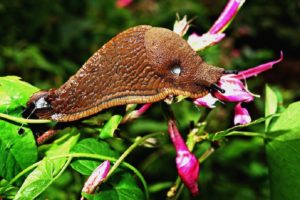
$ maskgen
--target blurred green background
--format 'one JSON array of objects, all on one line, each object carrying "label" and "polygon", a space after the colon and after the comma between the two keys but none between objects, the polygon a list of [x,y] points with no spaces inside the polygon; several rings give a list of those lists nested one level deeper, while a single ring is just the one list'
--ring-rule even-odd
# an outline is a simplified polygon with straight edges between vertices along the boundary
[{"label": "blurred green background", "polygon": [[[24,80],[42,89],[47,89],[59,86],[78,70],[83,63],[99,48],[116,34],[132,26],[143,24],[148,24],[172,29],[177,13],[181,16],[186,15],[190,18],[197,17],[193,22],[188,34],[195,32],[199,34],[206,32],[222,10],[227,0],[167,0],[163,1],[147,0],[137,0],[125,8],[117,8],[115,0],[101,1],[92,0],[80,1],[44,0],[40,1],[28,0],[0,0],[0,76],[13,75],[20,76]],[[249,79],[248,84],[251,91],[262,96],[253,103],[247,105],[254,119],[264,114],[263,96],[265,83],[272,85],[282,93],[285,105],[300,99],[299,81],[300,73],[300,2],[296,0],[272,0],[248,0],[244,5],[231,25],[226,32],[227,37],[219,44],[200,53],[208,63],[214,64],[229,69],[245,69],[279,57],[280,50],[284,51],[284,60],[269,71],[254,79]],[[230,138],[226,145],[220,149],[201,166],[200,187],[202,199],[249,199],[268,199],[269,195],[266,163],[264,156],[263,141],[258,139],[240,138]],[[132,157],[130,161],[140,168],[150,185],[158,182],[175,180],[176,174],[174,159],[174,151],[168,141],[162,148],[145,150]],[[50,199],[73,199],[77,196],[82,184],[83,178],[69,170],[43,195]],[[123,128],[129,136],[167,129],[161,115],[159,106],[155,106],[145,117]],[[220,105],[209,114],[207,131],[219,131],[232,125],[232,105]],[[173,106],[179,120],[182,133],[186,133],[189,126],[189,119],[201,112],[189,102],[184,102]],[[167,190],[162,190],[151,195],[153,199],[163,196]],[[197,151],[200,155],[205,147],[204,143]],[[182,199],[188,199],[185,192]]]}]

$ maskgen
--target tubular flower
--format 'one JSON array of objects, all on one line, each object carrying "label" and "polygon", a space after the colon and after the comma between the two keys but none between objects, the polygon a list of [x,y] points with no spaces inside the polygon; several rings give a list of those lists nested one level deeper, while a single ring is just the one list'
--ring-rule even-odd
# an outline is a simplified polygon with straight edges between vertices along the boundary
[{"label": "tubular flower", "polygon": [[[271,61],[249,69],[242,71],[237,74],[223,75],[217,84],[220,88],[225,90],[225,92],[221,93],[217,91],[212,94],[213,95],[211,98],[211,94],[204,96],[193,101],[197,105],[208,107],[214,107],[213,103],[219,100],[226,102],[234,102],[238,103],[235,110],[235,124],[243,124],[250,123],[251,119],[248,112],[246,108],[242,108],[240,104],[242,102],[249,102],[253,101],[255,96],[250,92],[248,91],[246,87],[241,80],[257,75],[272,68],[274,64],[282,61],[283,57],[282,51],[280,58],[274,61]],[[211,106],[205,106],[206,104]],[[245,117],[248,115],[250,117]],[[197,102],[202,102],[200,103]]]},{"label": "tubular flower", "polygon": [[[200,36],[195,33],[194,33],[189,36],[187,41],[190,45],[195,51],[199,51],[202,50],[207,47],[215,44],[221,41],[225,36],[226,35],[222,32],[226,29],[233,19],[243,4],[244,4],[245,0],[229,0],[221,14],[207,33],[200,35]],[[181,20],[177,19],[174,24],[173,31],[181,36],[181,37],[185,35],[188,30],[190,26],[191,20],[187,22],[187,18],[186,16]]]},{"label": "tubular flower", "polygon": [[134,110],[129,113],[126,115],[125,116],[122,121],[122,123],[124,123],[135,119],[138,118],[146,112],[152,105],[151,103],[149,103],[142,105],[138,110]]},{"label": "tubular flower", "polygon": [[110,167],[110,163],[107,159],[107,161],[105,161],[100,165],[96,168],[90,176],[85,183],[83,188],[82,191],[83,192],[90,194],[94,193],[95,189],[103,182],[107,175],[109,171]]},{"label": "tubular flower", "polygon": [[219,99],[220,100],[230,102],[249,102],[254,100],[254,96],[249,92],[242,82],[242,81],[230,75],[226,75],[222,76],[218,83],[219,87],[225,90],[225,92],[224,93],[216,92],[214,93],[215,97]]},{"label": "tubular flower", "polygon": [[176,150],[176,164],[178,173],[181,179],[185,185],[191,192],[193,195],[197,195],[199,192],[198,185],[197,181],[199,176],[199,163],[197,159],[188,149],[178,130],[174,121],[173,120],[169,120],[168,127],[168,129],[171,139]]},{"label": "tubular flower", "polygon": [[242,107],[241,104],[242,103],[238,103],[235,107],[234,112],[235,110],[234,123],[236,125],[240,124],[243,125],[251,122],[251,118],[247,109]]},{"label": "tubular flower", "polygon": [[224,9],[219,17],[215,22],[208,32],[208,33],[215,34],[223,32],[226,29],[233,19],[243,4],[244,4],[245,0],[229,0]]}]

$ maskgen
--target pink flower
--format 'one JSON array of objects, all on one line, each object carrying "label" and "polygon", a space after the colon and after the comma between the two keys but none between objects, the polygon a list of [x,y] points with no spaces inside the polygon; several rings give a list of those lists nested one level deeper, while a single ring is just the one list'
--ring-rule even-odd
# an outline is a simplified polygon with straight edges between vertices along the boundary
[{"label": "pink flower", "polygon": [[124,123],[135,119],[138,118],[146,112],[152,105],[151,103],[149,103],[142,105],[138,110],[134,110],[129,113],[126,115],[125,116],[122,121],[122,123]]},{"label": "pink flower", "polygon": [[223,32],[228,26],[235,16],[240,8],[244,4],[245,0],[229,0],[229,1],[225,7],[225,8],[219,17],[215,22],[208,32],[209,33],[214,34]]},{"label": "pink flower", "polygon": [[222,76],[218,83],[219,87],[225,90],[225,92],[224,93],[216,92],[215,91],[214,96],[220,100],[230,102],[249,102],[254,100],[254,96],[248,91],[242,82],[242,81],[230,75],[225,75],[223,76]]},{"label": "pink flower", "polygon": [[133,1],[134,0],[117,0],[116,5],[117,7],[122,8],[129,6]]},{"label": "pink flower", "polygon": [[185,185],[191,192],[193,195],[197,195],[199,192],[198,185],[197,180],[198,182],[199,172],[199,163],[197,159],[188,149],[178,130],[176,125],[174,121],[173,120],[169,120],[168,125],[168,130],[172,141],[175,147],[176,151],[176,164],[178,173],[181,179]]},{"label": "pink flower", "polygon": [[251,118],[247,109],[242,107],[241,104],[242,103],[238,103],[235,107],[234,112],[235,110],[234,123],[236,125],[240,124],[242,125],[247,124],[251,122]]},{"label": "pink flower", "polygon": [[[203,34],[200,36],[195,33],[191,34],[188,38],[188,42],[192,48],[196,51],[200,51],[204,49],[209,46],[213,45],[219,42],[225,37],[225,33],[222,33],[228,26],[243,4],[244,4],[245,0],[229,0],[223,11],[219,17],[207,33]],[[190,26],[184,26],[184,24],[187,24],[186,20],[184,17],[185,21],[183,19],[181,27],[185,27],[186,29],[184,33],[184,35],[189,27]],[[176,33],[175,29],[175,25],[177,21],[176,21],[174,25],[174,30]]]},{"label": "pink flower", "polygon": [[107,159],[107,161],[105,161],[100,165],[96,168],[90,176],[85,183],[83,188],[82,191],[83,192],[90,194],[92,194],[95,190],[105,179],[109,171],[110,167],[110,163]]},{"label": "pink flower", "polygon": [[255,96],[246,88],[244,84],[241,80],[245,80],[247,78],[258,75],[258,74],[268,70],[272,68],[274,64],[282,61],[283,57],[282,51],[280,58],[274,61],[271,61],[249,69],[242,71],[237,74],[227,74],[222,76],[218,83],[217,83],[219,87],[225,91],[224,93],[217,91],[213,92],[213,96],[209,97],[205,96],[194,100],[194,104],[198,105],[212,108],[217,100],[220,100],[226,102],[234,102],[238,103],[235,109],[235,114],[236,114],[234,122],[236,124],[245,124],[251,122],[251,119],[248,112],[246,108],[242,108],[240,102],[249,102],[253,101]]}]

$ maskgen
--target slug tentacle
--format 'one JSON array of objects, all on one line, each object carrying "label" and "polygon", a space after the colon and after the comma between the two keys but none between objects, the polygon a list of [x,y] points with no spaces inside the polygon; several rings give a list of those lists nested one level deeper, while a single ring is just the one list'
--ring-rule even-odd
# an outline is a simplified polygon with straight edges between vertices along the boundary
[{"label": "slug tentacle", "polygon": [[143,25],[131,28],[117,35],[91,56],[78,72],[70,78],[67,82],[57,89],[37,93],[32,96],[27,105],[30,107],[35,106],[35,115],[39,118],[52,119],[61,122],[73,121],[90,116],[110,107],[135,103],[151,103],[163,100],[170,95],[182,95],[194,98],[203,96],[209,92],[208,87],[217,82],[223,73],[223,69],[211,66],[203,62],[200,56],[189,46],[187,42],[180,37],[175,33],[167,29]]}]

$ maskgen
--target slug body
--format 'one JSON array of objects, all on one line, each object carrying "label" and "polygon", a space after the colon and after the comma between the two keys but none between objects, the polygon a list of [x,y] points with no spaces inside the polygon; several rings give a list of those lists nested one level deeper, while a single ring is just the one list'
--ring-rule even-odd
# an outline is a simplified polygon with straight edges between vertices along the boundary
[{"label": "slug body", "polygon": [[60,122],[64,122],[73,121],[90,116],[110,107],[128,104],[134,104],[151,103],[163,100],[170,95],[182,95],[194,98],[202,97],[209,92],[209,87],[220,79],[223,73],[224,69],[211,66],[205,63],[201,58],[189,45],[185,40],[175,33],[167,29],[143,25],[131,28],[117,35],[96,52],[87,61],[78,72],[59,88],[46,91],[41,91],[33,95],[27,103],[28,107],[34,106],[34,113],[38,118],[47,119],[51,119]]}]

